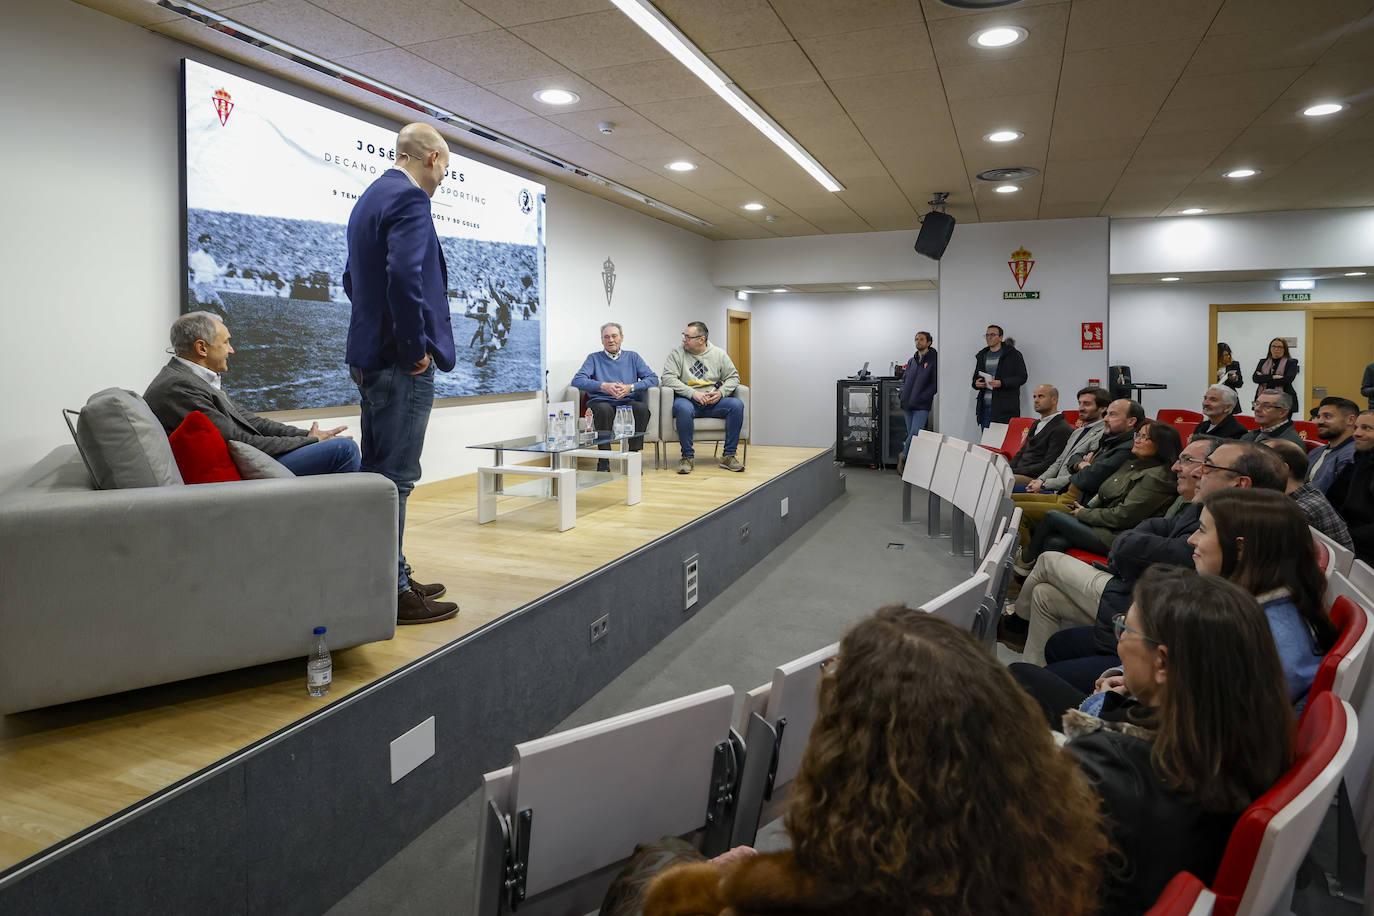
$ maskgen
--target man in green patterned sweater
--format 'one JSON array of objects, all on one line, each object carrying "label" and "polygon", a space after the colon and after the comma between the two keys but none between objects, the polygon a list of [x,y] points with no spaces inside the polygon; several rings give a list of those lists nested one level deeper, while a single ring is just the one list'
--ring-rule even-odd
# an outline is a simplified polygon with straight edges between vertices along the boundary
[{"label": "man in green patterned sweater", "polygon": [[681,457],[678,468],[678,474],[690,474],[694,467],[693,435],[695,418],[724,419],[726,438],[719,466],[731,471],[742,472],[745,468],[736,455],[744,418],[744,403],[731,395],[740,384],[738,371],[726,351],[709,343],[707,327],[702,321],[689,322],[682,334],[683,346],[669,353],[661,376],[662,384],[674,390],[673,417],[681,447]]}]

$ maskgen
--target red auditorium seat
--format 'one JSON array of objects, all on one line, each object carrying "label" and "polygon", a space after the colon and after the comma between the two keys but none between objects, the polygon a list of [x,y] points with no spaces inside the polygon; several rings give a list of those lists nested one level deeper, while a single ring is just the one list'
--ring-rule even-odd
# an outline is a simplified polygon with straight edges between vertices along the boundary
[{"label": "red auditorium seat", "polygon": [[1170,882],[1163,891],[1154,906],[1144,916],[1206,916],[1213,913],[1216,895],[1209,890],[1200,879],[1188,872],[1180,872]]},{"label": "red auditorium seat", "polygon": [[1314,547],[1318,564],[1324,573],[1328,571],[1331,561],[1331,554],[1325,544],[1314,538]]},{"label": "red auditorium seat", "polygon": [[1108,561],[1108,557],[1103,555],[1080,549],[1075,548],[1067,551],[1067,555],[1090,565],[1096,562],[1100,562],[1105,565]]},{"label": "red auditorium seat", "polygon": [[1239,816],[1211,889],[1217,896],[1215,912],[1224,916],[1258,916],[1274,912],[1288,892],[1335,792],[1355,744],[1354,714],[1350,706],[1328,691],[1310,697],[1295,742],[1296,760],[1288,772]]},{"label": "red auditorium seat", "polygon": [[1183,443],[1187,444],[1191,436],[1196,430],[1200,422],[1186,421],[1177,421],[1170,424],[1175,427],[1178,432]]},{"label": "red auditorium seat", "polygon": [[1259,428],[1258,421],[1252,416],[1235,414],[1235,419],[1248,430],[1254,430]]},{"label": "red auditorium seat", "polygon": [[[1332,603],[1330,617],[1338,630],[1337,639],[1323,658],[1310,688],[1309,697],[1325,692],[1333,692],[1343,700],[1350,701],[1362,667],[1365,663],[1370,641],[1368,615],[1360,605],[1343,594]],[[1305,707],[1303,717],[1305,718],[1309,707]]]},{"label": "red auditorium seat", "polygon": [[1007,433],[1000,447],[980,446],[988,450],[1003,455],[1009,462],[1025,442],[1035,421],[1034,418],[1017,417],[1009,420]]},{"label": "red auditorium seat", "polygon": [[1080,415],[1077,409],[1071,409],[1060,412],[1072,428],[1077,428],[1080,423]]},{"label": "red auditorium seat", "polygon": [[1327,443],[1320,440],[1309,438],[1305,438],[1304,440],[1308,454],[1321,447]]},{"label": "red auditorium seat", "polygon": [[1204,415],[1198,411],[1183,409],[1162,409],[1157,413],[1156,420],[1175,425],[1181,422],[1199,423],[1204,419]]},{"label": "red auditorium seat", "polygon": [[1293,420],[1294,429],[1301,434],[1305,439],[1312,440],[1319,440],[1319,432],[1316,422],[1301,420]]}]

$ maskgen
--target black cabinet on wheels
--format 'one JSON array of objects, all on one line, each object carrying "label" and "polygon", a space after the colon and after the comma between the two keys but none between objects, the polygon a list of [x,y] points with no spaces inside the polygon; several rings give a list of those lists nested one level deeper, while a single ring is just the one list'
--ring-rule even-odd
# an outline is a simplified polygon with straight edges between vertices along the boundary
[{"label": "black cabinet on wheels", "polygon": [[900,397],[902,380],[894,378],[880,379],[881,391],[879,400],[882,413],[881,420],[881,442],[880,453],[883,465],[896,467],[906,440],[907,432],[905,414],[900,405]]},{"label": "black cabinet on wheels", "polygon": [[875,467],[878,463],[882,437],[879,420],[880,384],[878,380],[860,380],[842,379],[837,381],[837,427],[835,460],[847,464]]}]

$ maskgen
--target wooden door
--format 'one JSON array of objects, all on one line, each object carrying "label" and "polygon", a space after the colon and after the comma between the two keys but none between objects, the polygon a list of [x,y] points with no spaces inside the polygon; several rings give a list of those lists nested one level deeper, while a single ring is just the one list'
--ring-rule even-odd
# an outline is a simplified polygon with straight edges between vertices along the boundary
[{"label": "wooden door", "polygon": [[751,347],[750,324],[750,313],[728,309],[727,314],[728,325],[727,330],[726,351],[738,370],[742,384],[750,386],[750,359]]},{"label": "wooden door", "polygon": [[1348,398],[1364,408],[1369,400],[1360,393],[1360,384],[1365,367],[1374,360],[1374,308],[1352,308],[1330,311],[1312,311],[1311,316],[1312,335],[1308,349],[1307,382],[1309,389],[1306,393],[1309,403],[1315,405],[1324,397],[1335,396]]}]

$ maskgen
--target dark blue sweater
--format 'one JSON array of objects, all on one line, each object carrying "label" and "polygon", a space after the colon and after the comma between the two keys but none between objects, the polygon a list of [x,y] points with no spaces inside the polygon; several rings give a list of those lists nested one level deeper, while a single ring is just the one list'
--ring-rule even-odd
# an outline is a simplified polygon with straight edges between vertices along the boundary
[{"label": "dark blue sweater", "polygon": [[905,370],[900,397],[900,405],[905,410],[927,410],[931,408],[937,389],[937,352],[933,347],[928,350],[924,359],[920,359],[918,353],[914,353]]},{"label": "dark blue sweater", "polygon": [[[636,352],[622,349],[618,359],[612,360],[603,350],[590,354],[571,381],[573,386],[587,393],[588,402],[602,400],[626,404],[634,400],[645,390],[659,385],[659,378]],[[602,382],[616,382],[633,385],[635,396],[616,400],[599,388]]]}]

